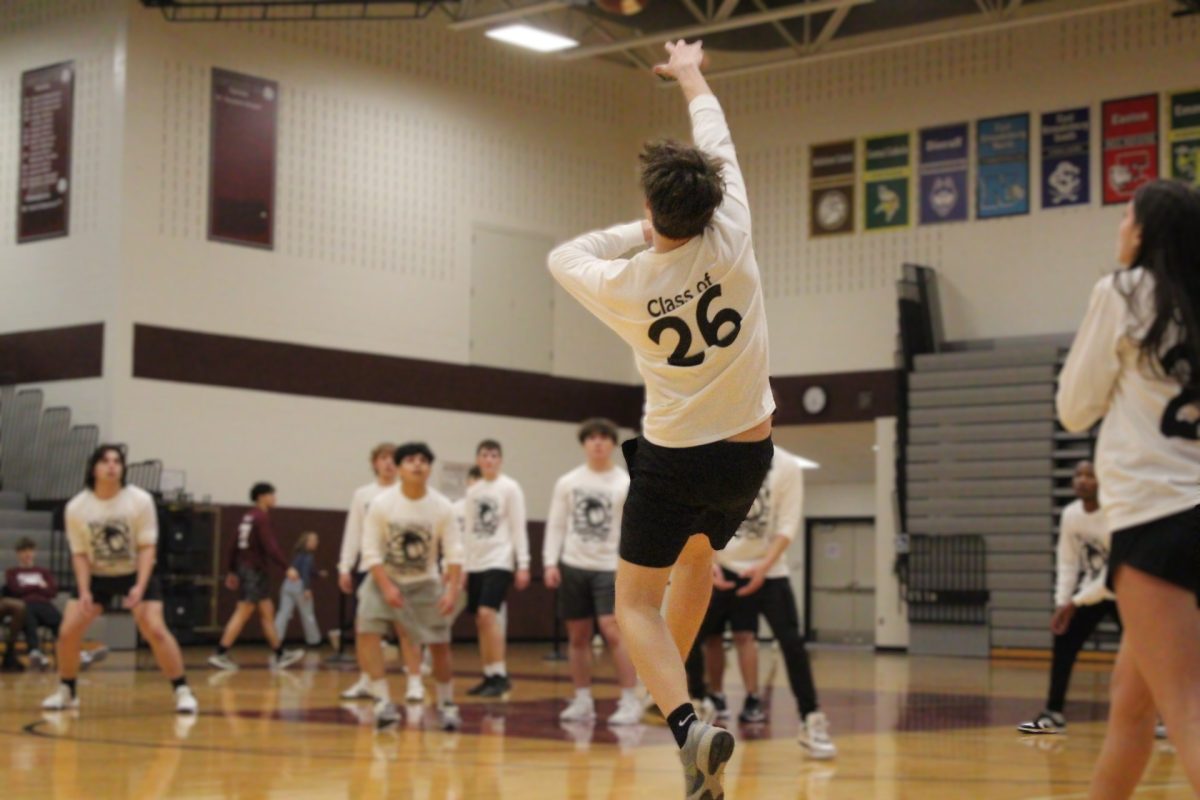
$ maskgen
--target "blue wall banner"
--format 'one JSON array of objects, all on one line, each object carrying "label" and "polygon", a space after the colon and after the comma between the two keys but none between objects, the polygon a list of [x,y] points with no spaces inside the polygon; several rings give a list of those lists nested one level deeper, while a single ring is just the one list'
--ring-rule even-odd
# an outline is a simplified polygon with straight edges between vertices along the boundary
[{"label": "blue wall banner", "polygon": [[1091,124],[1090,107],[1045,113],[1041,119],[1042,157],[1042,210],[1090,204],[1091,197],[1091,138]]},{"label": "blue wall banner", "polygon": [[1030,211],[1029,192],[1029,138],[1030,118],[1028,113],[980,120],[977,124],[977,155],[978,159],[977,180],[977,218],[984,219],[1026,214]]},{"label": "blue wall banner", "polygon": [[969,123],[958,124],[924,129],[919,132],[919,164],[920,224],[924,225],[967,220],[969,200],[968,187]]}]

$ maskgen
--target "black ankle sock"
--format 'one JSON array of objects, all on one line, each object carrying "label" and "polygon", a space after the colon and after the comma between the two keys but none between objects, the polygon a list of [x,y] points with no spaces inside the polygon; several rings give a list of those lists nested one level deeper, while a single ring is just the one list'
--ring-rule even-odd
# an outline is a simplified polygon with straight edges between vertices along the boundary
[{"label": "black ankle sock", "polygon": [[668,715],[667,721],[670,729],[676,740],[678,746],[682,748],[686,742],[689,729],[697,720],[694,706],[690,702],[680,706]]},{"label": "black ankle sock", "polygon": [[76,697],[76,679],[66,679],[61,679],[61,683],[68,688],[73,699]]},{"label": "black ankle sock", "polygon": [[284,648],[282,644],[276,648],[274,652],[276,657],[281,659],[283,656]]},{"label": "black ankle sock", "polygon": [[171,680],[172,689],[177,690],[182,687],[187,687],[187,681],[186,676],[182,676]]},{"label": "black ankle sock", "polygon": [[215,653],[219,656],[223,656],[227,654],[229,648],[222,645],[219,645]]}]

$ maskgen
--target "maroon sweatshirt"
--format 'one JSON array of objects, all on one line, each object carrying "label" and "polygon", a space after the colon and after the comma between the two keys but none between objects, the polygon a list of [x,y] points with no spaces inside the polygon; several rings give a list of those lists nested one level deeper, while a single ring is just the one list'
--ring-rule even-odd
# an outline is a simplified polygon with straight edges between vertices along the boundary
[{"label": "maroon sweatshirt", "polygon": [[55,579],[48,569],[36,566],[27,568],[18,566],[9,568],[6,572],[5,584],[8,595],[28,603],[53,603],[57,590]]},{"label": "maroon sweatshirt", "polygon": [[229,571],[234,574],[240,566],[260,571],[265,571],[270,560],[286,571],[289,565],[279,546],[271,524],[269,514],[261,509],[255,508],[247,512],[240,522],[237,534],[230,546],[227,560]]}]

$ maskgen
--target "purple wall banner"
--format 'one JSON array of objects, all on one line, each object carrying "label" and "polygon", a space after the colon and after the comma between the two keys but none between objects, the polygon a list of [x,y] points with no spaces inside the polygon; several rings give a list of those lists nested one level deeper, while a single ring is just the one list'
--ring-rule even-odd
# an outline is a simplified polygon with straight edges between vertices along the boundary
[{"label": "purple wall banner", "polygon": [[20,134],[20,158],[17,213],[17,243],[23,243],[68,235],[72,139],[74,70],[73,62],[64,62],[22,73],[21,81]]},{"label": "purple wall banner", "polygon": [[968,122],[924,129],[919,132],[919,168],[920,224],[925,225],[967,220],[969,199],[968,186],[969,131]]},{"label": "purple wall banner", "polygon": [[1091,195],[1091,125],[1090,108],[1081,108],[1045,113],[1041,119],[1042,155],[1042,210],[1090,204]]},{"label": "purple wall banner", "polygon": [[210,157],[209,239],[272,249],[276,160],[278,84],[273,81],[214,68],[212,72],[212,89]]}]

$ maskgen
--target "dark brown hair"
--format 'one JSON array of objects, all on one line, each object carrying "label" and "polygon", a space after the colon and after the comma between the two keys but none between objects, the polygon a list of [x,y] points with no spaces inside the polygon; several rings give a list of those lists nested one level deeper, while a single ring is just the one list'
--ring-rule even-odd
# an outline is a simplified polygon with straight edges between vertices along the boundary
[{"label": "dark brown hair", "polygon": [[582,422],[578,431],[578,439],[581,444],[585,443],[587,439],[594,435],[600,435],[605,436],[612,440],[614,443],[618,443],[618,431],[616,425],[608,419],[602,418],[589,418]]},{"label": "dark brown hair", "polygon": [[110,452],[114,452],[118,455],[121,465],[121,474],[120,483],[122,487],[126,486],[126,459],[123,447],[113,444],[100,444],[93,452],[88,460],[85,484],[89,490],[94,490],[96,481],[95,474],[95,467]]},{"label": "dark brown hair", "polygon": [[654,228],[660,235],[672,239],[688,239],[701,234],[708,226],[716,209],[720,206],[724,195],[724,181],[720,174],[721,163],[693,146],[672,140],[663,140],[646,144],[639,156],[641,167],[641,185],[650,209]]}]

